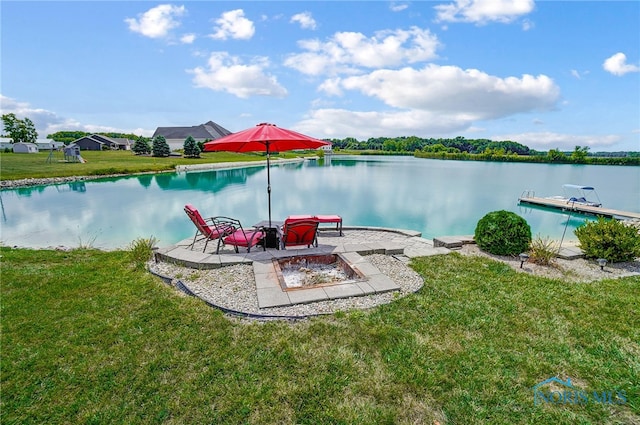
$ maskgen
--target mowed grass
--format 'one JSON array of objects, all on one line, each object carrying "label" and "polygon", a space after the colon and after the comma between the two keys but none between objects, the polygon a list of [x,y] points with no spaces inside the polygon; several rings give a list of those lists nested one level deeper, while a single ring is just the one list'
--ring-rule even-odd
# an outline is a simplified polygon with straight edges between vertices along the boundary
[{"label": "mowed grass", "polygon": [[[266,160],[266,155],[259,153],[205,152],[198,158],[166,157],[157,157],[136,155],[131,151],[81,151],[81,156],[88,162],[84,163],[72,162],[64,162],[62,152],[55,152],[53,160],[48,164],[49,152],[42,152],[31,154],[0,153],[0,178],[4,180],[13,180],[27,178],[65,177],[72,176],[96,176],[116,174],[131,174],[135,173],[169,171],[174,170],[177,165],[186,165],[224,162],[255,161]],[[283,153],[275,157],[292,157],[297,155],[293,153]]]},{"label": "mowed grass", "polygon": [[[228,318],[197,299],[183,296],[143,271],[132,269],[126,253],[80,249],[69,252],[2,248],[1,347],[2,422],[26,424],[111,423],[156,423],[407,424],[640,423],[640,278],[632,277],[578,285],[517,273],[499,262],[454,254],[417,259],[411,264],[425,278],[425,286],[417,293],[384,306],[365,311],[356,310],[297,322],[251,322]],[[575,385],[586,391],[617,389],[627,393],[625,405],[534,405],[532,386],[552,376],[570,377]]]}]

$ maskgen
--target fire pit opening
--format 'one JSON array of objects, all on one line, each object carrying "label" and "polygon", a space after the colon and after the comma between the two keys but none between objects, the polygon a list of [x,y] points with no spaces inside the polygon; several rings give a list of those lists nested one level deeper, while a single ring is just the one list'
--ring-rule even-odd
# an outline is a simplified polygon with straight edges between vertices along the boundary
[{"label": "fire pit opening", "polygon": [[281,288],[286,291],[294,289],[305,289],[322,286],[336,285],[366,280],[364,276],[356,269],[340,254],[330,254],[326,255],[318,255],[300,256],[277,259],[273,260],[276,272]]}]

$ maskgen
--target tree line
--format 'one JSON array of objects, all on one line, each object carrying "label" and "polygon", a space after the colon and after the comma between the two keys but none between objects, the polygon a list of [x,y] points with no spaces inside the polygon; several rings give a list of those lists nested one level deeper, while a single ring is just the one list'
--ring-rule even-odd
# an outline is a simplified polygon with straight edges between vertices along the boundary
[{"label": "tree line", "polygon": [[47,138],[55,141],[64,143],[67,145],[80,138],[94,134],[96,134],[112,138],[119,138],[126,139],[134,141],[142,140],[150,142],[150,138],[129,133],[107,132],[95,132],[73,131],[60,131],[48,135]]},{"label": "tree line", "polygon": [[488,139],[467,139],[461,136],[454,138],[421,138],[413,136],[410,137],[384,138],[371,138],[365,141],[359,141],[353,138],[337,139],[330,139],[335,150],[361,151],[370,154],[412,155],[424,158],[514,162],[568,163],[579,164],[634,165],[640,165],[640,152],[603,152],[591,153],[588,146],[575,146],[574,151],[562,151],[558,149],[551,149],[547,152],[535,150],[517,142],[511,141],[495,141]]},{"label": "tree line", "polygon": [[417,151],[436,152],[444,151],[453,152],[466,152],[472,154],[476,154],[484,152],[487,148],[494,149],[503,149],[507,152],[522,155],[528,155],[534,152],[526,146],[516,142],[510,141],[495,141],[487,139],[467,139],[461,136],[454,138],[420,138],[416,136],[403,137],[387,138],[371,138],[365,141],[359,141],[353,138],[337,139],[330,139],[334,149],[357,150],[379,150],[393,152],[413,152]]},{"label": "tree line", "polygon": [[[334,139],[325,139],[332,143],[334,150],[362,151],[371,154],[410,155],[427,158],[475,160],[540,162],[557,163],[584,163],[597,164],[640,165],[640,152],[589,152],[589,147],[576,146],[573,151],[562,151],[558,149],[551,149],[547,152],[534,150],[520,143],[508,140],[504,141],[495,141],[488,139],[470,139],[460,136],[453,138],[422,138],[415,136],[404,136],[392,138],[386,137],[370,138],[365,141],[360,141],[354,138]],[[133,151],[137,154],[152,153],[157,156],[164,156],[169,154],[165,141],[127,133],[108,132],[92,133],[80,131],[59,131],[46,137],[55,141],[69,144],[78,139],[93,134],[98,134],[113,138],[124,138],[135,141]],[[35,127],[29,118],[19,119],[13,114],[2,115],[5,134],[12,138],[14,142],[34,142],[38,139]],[[197,157],[203,150],[203,142],[197,142],[190,137],[185,140],[184,152],[186,156]],[[153,149],[155,143],[157,149]]]}]

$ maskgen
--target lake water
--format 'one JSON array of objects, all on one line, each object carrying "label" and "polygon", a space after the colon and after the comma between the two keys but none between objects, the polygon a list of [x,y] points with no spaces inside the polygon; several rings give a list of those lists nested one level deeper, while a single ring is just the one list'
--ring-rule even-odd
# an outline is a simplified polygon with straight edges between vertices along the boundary
[{"label": "lake water", "polygon": [[[346,226],[355,225],[400,228],[420,231],[426,239],[439,236],[473,234],[477,221],[488,212],[503,209],[515,212],[527,220],[533,233],[560,239],[567,228],[565,240],[576,240],[573,231],[585,218],[517,205],[517,199],[525,189],[534,189],[537,196],[561,195],[563,183],[594,185],[604,206],[620,210],[640,211],[640,167],[533,164],[435,160],[400,157],[333,156],[324,160],[292,164],[272,165],[272,218],[279,221],[292,214],[340,214]],[[268,217],[266,166],[238,169],[147,175],[0,191],[2,211],[1,242],[8,246],[42,247],[92,245],[99,248],[125,247],[136,238],[154,236],[165,246],[194,235],[195,229],[182,209],[186,203],[193,203],[204,216],[224,215],[239,218],[247,227]]]}]

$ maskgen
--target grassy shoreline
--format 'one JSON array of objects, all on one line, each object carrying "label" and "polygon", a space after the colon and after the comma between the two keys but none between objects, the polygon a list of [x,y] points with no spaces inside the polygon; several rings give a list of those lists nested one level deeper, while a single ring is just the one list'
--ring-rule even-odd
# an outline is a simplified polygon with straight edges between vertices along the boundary
[{"label": "grassy shoreline", "polygon": [[[640,317],[628,314],[640,303],[640,287],[635,277],[575,285],[519,273],[496,261],[453,254],[415,259],[411,266],[425,279],[425,286],[414,294],[387,305],[368,310],[357,310],[296,322],[257,322],[230,320],[197,299],[181,296],[146,272],[133,269],[123,252],[26,250],[2,248],[2,353],[1,372],[3,422],[10,423],[371,423],[494,423],[637,423],[640,419],[640,363]],[[532,386],[552,376],[571,379],[575,386],[586,391],[617,389],[627,394],[627,404],[534,404]]]},{"label": "grassy shoreline", "polygon": [[[83,151],[82,156],[86,159],[87,163],[72,163],[62,162],[59,153],[51,163],[46,162],[50,153],[43,152],[32,154],[17,154],[0,152],[0,180],[7,181],[26,179],[78,177],[82,176],[94,178],[118,175],[128,175],[146,173],[171,172],[179,166],[242,162],[262,161],[267,158],[264,154],[256,153],[208,152],[202,153],[200,158],[164,157],[138,156],[129,151]],[[277,158],[293,158],[301,155],[289,152],[273,155]]]}]

